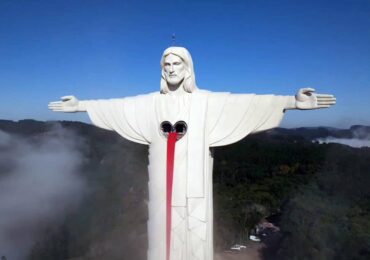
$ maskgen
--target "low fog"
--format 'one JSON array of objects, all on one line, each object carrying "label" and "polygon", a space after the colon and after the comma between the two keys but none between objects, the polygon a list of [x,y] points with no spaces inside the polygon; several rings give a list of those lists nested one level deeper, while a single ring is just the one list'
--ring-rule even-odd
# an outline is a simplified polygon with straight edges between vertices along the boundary
[{"label": "low fog", "polygon": [[337,143],[350,146],[356,148],[366,147],[370,147],[370,134],[368,130],[364,127],[356,127],[358,128],[351,129],[352,137],[353,138],[339,138],[333,137],[321,138],[315,139],[320,143]]},{"label": "low fog", "polygon": [[6,256],[8,260],[18,260],[25,259],[31,248],[46,226],[56,225],[72,210],[77,206],[85,191],[84,179],[78,174],[79,168],[83,162],[83,143],[81,139],[70,132],[59,127],[55,127],[52,131],[25,139],[0,131],[0,256]]},{"label": "low fog", "polygon": [[347,145],[356,148],[366,147],[370,147],[370,140],[361,139],[351,138],[353,139],[345,138],[339,138],[330,137],[326,138],[320,138],[315,141],[318,141],[320,143],[337,143]]}]

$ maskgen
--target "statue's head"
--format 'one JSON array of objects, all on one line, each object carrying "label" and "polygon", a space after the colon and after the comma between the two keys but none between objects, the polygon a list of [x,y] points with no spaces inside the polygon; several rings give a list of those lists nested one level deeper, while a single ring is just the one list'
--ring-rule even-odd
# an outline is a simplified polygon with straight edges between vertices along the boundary
[{"label": "statue's head", "polygon": [[176,86],[182,83],[182,85],[185,91],[190,93],[197,89],[195,81],[195,77],[192,59],[190,54],[186,48],[180,47],[168,47],[164,52],[162,56],[161,63],[162,72],[161,81],[161,87],[160,91],[165,94],[171,91],[170,86]]}]

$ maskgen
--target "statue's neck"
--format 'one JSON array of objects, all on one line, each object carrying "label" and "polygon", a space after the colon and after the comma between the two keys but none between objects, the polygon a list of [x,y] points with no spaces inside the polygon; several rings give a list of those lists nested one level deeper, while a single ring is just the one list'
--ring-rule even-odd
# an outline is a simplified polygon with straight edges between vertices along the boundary
[{"label": "statue's neck", "polygon": [[183,82],[180,83],[176,85],[170,85],[168,86],[170,91],[169,91],[168,95],[169,94],[172,96],[181,96],[185,94],[187,94],[187,93],[184,89]]}]

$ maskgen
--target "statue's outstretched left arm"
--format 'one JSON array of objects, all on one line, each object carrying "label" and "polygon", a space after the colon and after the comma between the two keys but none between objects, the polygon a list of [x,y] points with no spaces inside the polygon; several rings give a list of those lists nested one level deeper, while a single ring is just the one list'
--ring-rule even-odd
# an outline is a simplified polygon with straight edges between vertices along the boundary
[{"label": "statue's outstretched left arm", "polygon": [[286,110],[290,109],[294,109],[307,110],[313,109],[328,108],[331,106],[336,104],[336,99],[334,95],[328,94],[320,94],[314,93],[316,89],[310,88],[303,88],[298,91],[298,93],[294,96],[289,97],[289,100],[287,105]]}]

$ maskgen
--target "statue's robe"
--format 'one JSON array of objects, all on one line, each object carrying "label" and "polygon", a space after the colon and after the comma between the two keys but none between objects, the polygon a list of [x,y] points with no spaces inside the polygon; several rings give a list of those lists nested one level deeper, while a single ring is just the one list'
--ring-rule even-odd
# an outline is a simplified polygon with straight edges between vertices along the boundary
[{"label": "statue's robe", "polygon": [[149,145],[149,206],[148,237],[149,243],[148,260],[166,260],[166,157],[167,141],[160,129],[160,124],[164,121],[168,121],[174,124],[178,121],[185,121],[189,129],[183,138],[176,142],[172,206],[171,260],[213,260],[213,212],[212,189],[212,171],[213,159],[209,148],[231,144],[240,140],[249,134],[277,127],[281,121],[288,100],[286,96],[218,93],[198,90],[197,91],[180,95],[155,93],[119,99],[85,101],[88,114],[95,125],[102,128],[115,131],[125,138],[134,142]]}]

